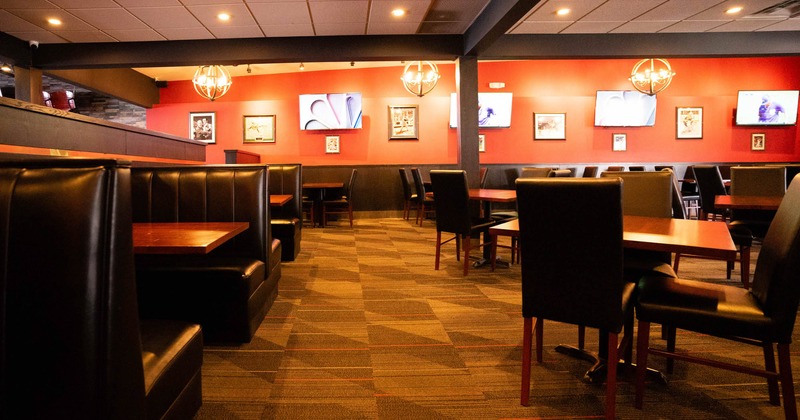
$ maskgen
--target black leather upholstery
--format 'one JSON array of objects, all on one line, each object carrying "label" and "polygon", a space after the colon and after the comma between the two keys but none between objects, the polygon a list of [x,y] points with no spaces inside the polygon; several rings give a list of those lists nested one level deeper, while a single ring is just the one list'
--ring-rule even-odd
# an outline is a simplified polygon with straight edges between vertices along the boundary
[{"label": "black leather upholstery", "polygon": [[[776,196],[781,197],[785,194],[786,186],[786,168],[778,166],[732,166],[731,171],[731,181],[730,194],[736,196]],[[731,212],[730,220],[732,226],[743,226],[750,230],[755,237],[763,238],[766,233],[775,214],[774,210],[736,209]]]},{"label": "black leather upholstery", "polygon": [[412,175],[414,180],[414,186],[417,198],[417,209],[416,222],[421,226],[426,214],[427,213],[434,213],[435,199],[427,195],[419,168],[411,168]]},{"label": "black leather upholstery", "polygon": [[140,312],[146,317],[190,320],[202,324],[206,342],[249,342],[277,295],[280,275],[281,246],[280,241],[272,239],[268,196],[268,170],[266,165],[209,165],[205,166],[193,166],[132,168],[133,203],[133,221],[138,222],[210,222],[233,221],[249,222],[249,228],[207,255],[137,255],[136,262]]},{"label": "black leather upholstery", "polygon": [[3,240],[0,273],[3,299],[0,310],[0,418],[70,418],[93,419],[143,418],[192,418],[201,404],[202,333],[198,325],[166,320],[139,320],[133,262],[131,215],[130,170],[127,165],[108,160],[53,159],[41,161],[0,162],[0,229]]},{"label": "black leather upholstery", "polygon": [[[608,361],[617,361],[617,335],[630,318],[634,285],[623,279],[623,244],[622,181],[618,178],[587,179],[583,178],[561,179],[521,179],[516,182],[520,229],[522,288],[522,312],[525,319],[523,361],[522,405],[527,405],[530,373],[531,319],[537,317],[537,360],[541,362],[542,319],[598,328],[608,333]],[[616,368],[607,370],[606,418],[614,418],[616,387]]]},{"label": "black leather upholstery", "polygon": [[[778,343],[779,363],[779,377],[783,387],[785,418],[797,418],[789,354],[789,350],[800,298],[800,284],[797,280],[800,269],[800,177],[794,179],[764,239],[757,261],[751,290],[725,285],[720,285],[688,280],[644,277],[639,283],[637,310],[639,325],[637,387],[636,406],[641,407],[644,383],[644,372],[648,351],[649,323],[657,323],[719,337],[733,339],[764,347],[765,365],[774,364],[773,343]],[[777,395],[777,377],[773,376],[768,381],[772,403],[779,403]],[[668,351],[656,353],[668,357],[674,347],[675,336],[674,329],[668,340]],[[680,357],[689,361],[698,361],[697,358]],[[736,366],[728,365],[723,367],[736,371]]]},{"label": "black leather upholstery", "polygon": [[323,226],[327,226],[327,216],[330,214],[344,214],[348,216],[350,227],[353,228],[353,201],[355,197],[355,182],[357,178],[358,170],[356,169],[352,169],[350,178],[341,195],[333,197],[327,197],[322,201],[323,221]]},{"label": "black leather upholstery", "polygon": [[718,167],[711,165],[694,165],[692,168],[698,190],[700,201],[700,206],[701,210],[700,219],[705,219],[709,214],[716,218],[717,210],[714,203],[716,195],[727,195],[723,180]]},{"label": "black leather upholstery", "polygon": [[293,195],[293,200],[281,207],[271,207],[271,217],[272,236],[280,240],[282,250],[281,261],[294,261],[301,250],[302,226],[302,164],[285,164],[277,165],[271,164],[269,168],[269,191],[271,195],[286,194]]},{"label": "black leather upholstery", "polygon": [[583,173],[582,177],[585,178],[595,178],[597,175],[598,171],[598,167],[596,166],[586,166]]}]

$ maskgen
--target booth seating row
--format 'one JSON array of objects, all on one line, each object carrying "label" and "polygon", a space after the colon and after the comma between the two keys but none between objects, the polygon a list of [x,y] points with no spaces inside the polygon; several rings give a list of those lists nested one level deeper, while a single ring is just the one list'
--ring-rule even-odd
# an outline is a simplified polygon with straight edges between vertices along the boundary
[{"label": "booth seating row", "polygon": [[281,243],[282,253],[281,257],[282,261],[294,261],[301,249],[302,221],[303,208],[302,195],[302,164],[284,164],[282,165],[269,165],[269,194],[283,194],[292,195],[293,199],[283,206],[271,208],[271,224],[273,237],[279,239]]},{"label": "booth seating row", "polygon": [[249,228],[206,255],[136,255],[136,274],[141,316],[149,318],[186,320],[201,324],[206,342],[249,342],[277,296],[282,248],[280,241],[272,237],[268,188],[268,165],[218,165],[159,167],[138,167],[131,170],[133,222],[249,222]]},{"label": "booth seating row", "polygon": [[142,319],[138,310],[132,235],[131,172],[129,165],[112,160],[60,159],[0,162],[0,235],[2,239],[0,265],[0,285],[3,298],[0,302],[0,418],[68,418],[97,419],[192,418],[202,404],[201,371],[203,352],[203,332],[197,323],[168,320]]}]

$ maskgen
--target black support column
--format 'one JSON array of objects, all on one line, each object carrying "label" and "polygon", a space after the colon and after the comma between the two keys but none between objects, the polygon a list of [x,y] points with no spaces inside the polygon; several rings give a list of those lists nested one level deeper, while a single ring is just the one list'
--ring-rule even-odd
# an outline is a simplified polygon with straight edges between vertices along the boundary
[{"label": "black support column", "polygon": [[456,61],[456,86],[458,106],[458,125],[457,132],[459,141],[458,148],[458,167],[467,171],[469,188],[478,188],[480,183],[479,174],[480,165],[478,147],[478,75],[477,56],[461,56]]}]

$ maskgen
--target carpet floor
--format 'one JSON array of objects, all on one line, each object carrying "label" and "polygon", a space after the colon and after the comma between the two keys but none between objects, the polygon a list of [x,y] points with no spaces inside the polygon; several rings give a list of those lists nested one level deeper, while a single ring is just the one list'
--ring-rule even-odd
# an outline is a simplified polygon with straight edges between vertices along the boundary
[{"label": "carpet floor", "polygon": [[[435,228],[429,220],[421,227],[402,219],[358,219],[353,230],[345,223],[303,230],[302,250],[296,261],[283,263],[279,295],[251,343],[233,346],[205,346],[202,376],[203,404],[195,419],[420,419],[603,418],[605,386],[584,383],[581,379],[589,364],[557,353],[554,345],[577,342],[577,327],[553,322],[544,322],[544,363],[532,365],[532,399],[529,408],[519,405],[522,326],[519,264],[492,272],[487,268],[472,269],[465,278],[451,243],[444,248],[440,270],[434,271]],[[627,419],[782,419],[783,409],[769,404],[766,383],[759,378],[677,361],[667,386],[648,382],[643,410],[634,409],[632,377],[620,376],[617,400],[617,417]],[[729,361],[741,361],[758,368],[764,364],[761,349],[678,330],[677,349]],[[740,286],[738,264],[732,280],[725,280],[725,261],[682,257],[680,276]],[[587,331],[587,349],[597,349],[597,330]],[[651,343],[662,343],[660,328],[653,325]],[[652,356],[650,366],[663,370],[666,361]],[[800,366],[796,347],[792,354],[793,366]],[[511,251],[500,249],[497,253],[508,261]],[[756,245],[753,254],[753,268],[759,250]]]}]

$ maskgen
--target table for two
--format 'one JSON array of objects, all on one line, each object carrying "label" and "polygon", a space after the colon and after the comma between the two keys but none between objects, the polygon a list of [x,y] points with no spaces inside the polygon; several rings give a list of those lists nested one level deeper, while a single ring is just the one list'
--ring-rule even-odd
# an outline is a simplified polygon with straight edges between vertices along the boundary
[{"label": "table for two", "polygon": [[302,189],[309,192],[308,196],[312,199],[314,208],[313,215],[314,213],[316,220],[312,222],[323,227],[324,218],[322,214],[322,203],[325,190],[336,189],[344,189],[344,182],[308,182],[302,184]]}]

